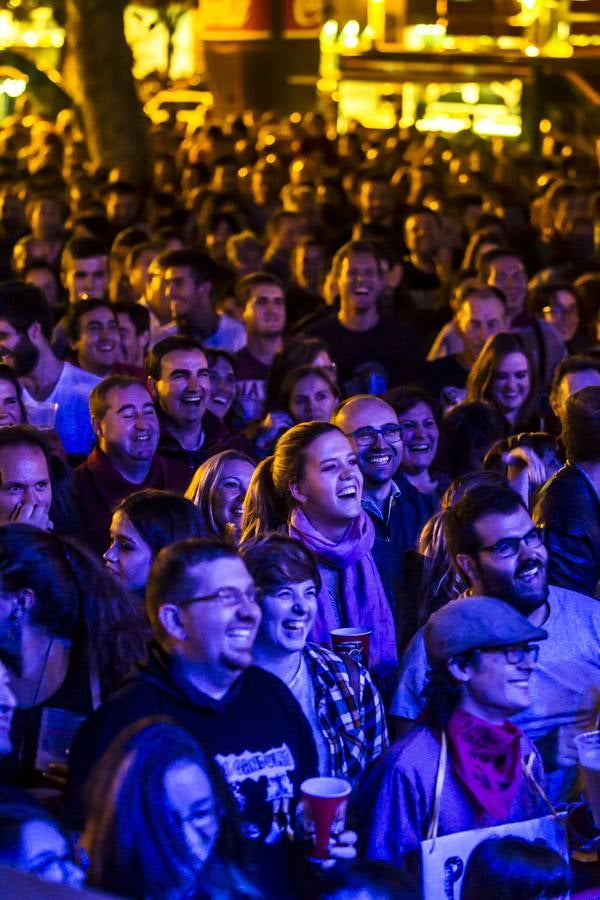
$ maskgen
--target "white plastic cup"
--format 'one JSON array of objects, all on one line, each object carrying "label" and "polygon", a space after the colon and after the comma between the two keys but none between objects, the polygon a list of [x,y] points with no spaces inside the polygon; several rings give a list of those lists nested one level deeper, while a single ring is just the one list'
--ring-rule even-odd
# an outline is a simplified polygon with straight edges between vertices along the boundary
[{"label": "white plastic cup", "polygon": [[34,404],[28,404],[26,407],[28,424],[40,430],[50,430],[54,429],[58,407],[58,402],[41,401]]},{"label": "white plastic cup", "polygon": [[581,768],[586,796],[591,808],[596,827],[600,829],[600,730],[578,734],[574,740],[577,751]]}]

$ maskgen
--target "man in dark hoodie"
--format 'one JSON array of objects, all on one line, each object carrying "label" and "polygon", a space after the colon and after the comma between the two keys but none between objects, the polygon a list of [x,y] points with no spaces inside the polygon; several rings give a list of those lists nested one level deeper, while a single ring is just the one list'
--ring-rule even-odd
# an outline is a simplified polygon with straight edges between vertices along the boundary
[{"label": "man in dark hoodie", "polygon": [[123,729],[146,716],[165,715],[184,726],[213,753],[239,803],[245,827],[261,879],[266,878],[269,895],[283,898],[290,895],[286,833],[291,826],[302,780],[317,773],[317,754],[309,724],[292,694],[278,677],[251,665],[253,645],[261,617],[253,580],[236,550],[217,541],[192,539],[174,544],[160,552],[151,570],[145,603],[154,634],[146,660],[82,727],[71,750],[69,794],[70,820],[75,827],[81,825],[80,811],[81,789],[95,762]]}]

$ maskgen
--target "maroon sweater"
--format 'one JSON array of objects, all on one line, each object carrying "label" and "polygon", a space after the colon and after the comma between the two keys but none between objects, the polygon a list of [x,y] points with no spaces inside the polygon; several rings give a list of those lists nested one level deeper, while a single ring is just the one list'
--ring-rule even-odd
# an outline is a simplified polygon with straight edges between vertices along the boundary
[{"label": "maroon sweater", "polygon": [[114,508],[121,500],[134,493],[148,488],[170,490],[183,494],[188,486],[191,476],[190,470],[184,465],[155,454],[147,479],[142,484],[135,484],[127,480],[114,466],[107,455],[96,446],[85,461],[74,470],[74,480],[85,510],[91,541],[97,551],[102,553],[108,548],[110,524]]}]

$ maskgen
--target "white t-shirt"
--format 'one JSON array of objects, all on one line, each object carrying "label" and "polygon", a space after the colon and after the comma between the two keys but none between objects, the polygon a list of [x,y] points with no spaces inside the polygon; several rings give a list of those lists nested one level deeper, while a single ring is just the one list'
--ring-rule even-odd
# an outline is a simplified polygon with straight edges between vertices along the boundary
[{"label": "white t-shirt", "polygon": [[[218,324],[214,333],[210,337],[199,340],[203,346],[208,348],[225,350],[232,354],[236,353],[246,345],[246,330],[243,324],[224,314],[219,314],[218,319]],[[151,343],[153,347],[162,339],[181,333],[176,321],[171,321],[152,334]]]},{"label": "white t-shirt", "polygon": [[225,314],[220,314],[218,327],[214,333],[209,338],[202,341],[204,346],[213,349],[221,349],[232,353],[236,353],[244,347],[246,343],[246,330],[243,324],[230,317]]},{"label": "white t-shirt", "polygon": [[[87,454],[91,451],[94,441],[94,435],[91,424],[89,409],[89,396],[92,389],[101,379],[97,376],[69,363],[65,362],[58,380],[53,390],[45,401],[58,403],[58,408],[55,428],[59,435],[66,453]],[[36,401],[23,386],[23,400],[26,406],[36,406]]]},{"label": "white t-shirt", "polygon": [[311,727],[317,750],[319,763],[319,775],[329,775],[331,770],[330,753],[328,745],[318,721],[314,688],[306,661],[303,654],[300,659],[300,665],[297,673],[287,685],[300,706]]}]

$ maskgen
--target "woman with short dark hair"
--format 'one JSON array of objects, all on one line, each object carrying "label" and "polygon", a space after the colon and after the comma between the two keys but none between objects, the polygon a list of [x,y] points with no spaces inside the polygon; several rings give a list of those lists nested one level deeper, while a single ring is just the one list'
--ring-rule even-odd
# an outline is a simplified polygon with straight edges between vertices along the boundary
[{"label": "woman with short dark hair", "polygon": [[387,745],[387,732],[382,702],[367,670],[352,659],[341,658],[322,646],[307,641],[316,616],[321,579],[316,558],[300,541],[283,535],[269,534],[241,546],[241,553],[259,591],[262,619],[253,650],[253,663],[278,676],[290,689],[300,704],[311,726],[318,752],[320,775],[341,777],[356,783],[367,767],[379,757]]}]

